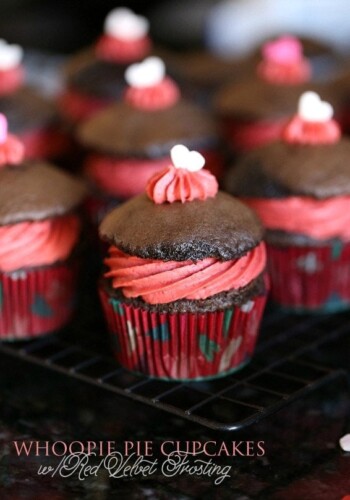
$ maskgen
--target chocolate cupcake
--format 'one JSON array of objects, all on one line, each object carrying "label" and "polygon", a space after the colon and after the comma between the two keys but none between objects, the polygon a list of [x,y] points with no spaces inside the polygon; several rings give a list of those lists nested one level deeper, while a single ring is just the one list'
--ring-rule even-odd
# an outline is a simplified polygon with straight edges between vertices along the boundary
[{"label": "chocolate cupcake", "polygon": [[73,312],[78,263],[77,249],[81,230],[80,216],[77,211],[86,193],[81,182],[46,163],[24,160],[24,148],[22,143],[14,136],[7,133],[7,122],[5,116],[0,114],[0,340],[20,340],[32,338],[54,331],[63,326],[70,318]]},{"label": "chocolate cupcake", "polygon": [[317,94],[309,91],[300,97],[298,114],[288,123],[280,140],[250,152],[236,163],[229,172],[225,184],[227,191],[237,196],[257,212],[267,230],[266,236],[271,284],[271,296],[274,302],[293,311],[336,311],[350,306],[350,173],[349,165],[350,141],[346,138],[341,138],[339,126],[332,118],[333,109],[327,102],[322,102]]},{"label": "chocolate cupcake", "polygon": [[91,208],[93,219],[98,220],[110,206],[144,191],[146,183],[150,176],[169,164],[169,149],[178,142],[184,143],[187,147],[199,149],[206,159],[208,168],[219,175],[221,167],[220,157],[218,153],[219,138],[216,124],[211,116],[200,107],[182,98],[175,82],[165,75],[165,66],[159,58],[151,57],[141,63],[130,66],[126,72],[126,78],[128,83],[123,100],[115,104],[83,123],[77,130],[77,140],[88,151],[83,168],[85,174],[95,188],[96,193]]},{"label": "chocolate cupcake", "polygon": [[106,18],[104,26],[104,32],[93,48],[86,50],[74,57],[67,67],[66,76],[66,88],[59,100],[59,108],[63,116],[68,123],[73,124],[86,119],[120,98],[125,87],[124,74],[127,66],[142,59],[148,55],[151,49],[151,42],[148,35],[149,23],[144,17],[137,15],[125,8],[116,8],[110,12]]},{"label": "chocolate cupcake", "polygon": [[[262,50],[262,60],[257,64],[256,71],[251,77],[232,84],[228,84],[218,91],[214,100],[214,107],[216,112],[221,119],[225,137],[232,150],[239,153],[253,149],[278,139],[289,118],[293,114],[298,102],[301,93],[310,89],[312,76],[312,66],[309,60],[304,57],[301,44],[295,37],[282,37],[275,41],[266,43]],[[312,83],[312,90],[316,90],[325,98],[329,98],[330,88],[325,85]],[[334,102],[333,94],[330,100]]]},{"label": "chocolate cupcake", "polygon": [[54,103],[38,94],[36,90],[25,85],[25,71],[22,64],[23,50],[17,45],[7,44],[4,40],[0,40],[0,112],[7,117],[11,131],[17,135],[25,146],[27,158],[37,159],[58,157],[67,148],[67,140],[61,130],[58,115]]},{"label": "chocolate cupcake", "polygon": [[107,270],[100,282],[100,294],[108,325],[116,344],[116,355],[121,364],[130,370],[165,379],[195,380],[225,375],[242,367],[252,356],[266,299],[265,266],[265,246],[262,242],[263,230],[253,212],[229,195],[218,191],[217,180],[208,170],[202,170],[205,160],[199,153],[189,150],[184,146],[175,146],[171,152],[173,164],[153,176],[147,185],[146,194],[141,194],[109,213],[100,225],[100,236],[109,246],[109,257],[105,259]]}]

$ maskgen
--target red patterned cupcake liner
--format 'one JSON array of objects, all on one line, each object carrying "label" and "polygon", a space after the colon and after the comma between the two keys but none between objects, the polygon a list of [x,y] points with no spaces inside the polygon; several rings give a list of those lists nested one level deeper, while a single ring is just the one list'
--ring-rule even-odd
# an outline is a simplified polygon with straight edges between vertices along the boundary
[{"label": "red patterned cupcake liner", "polygon": [[25,147],[26,157],[29,159],[51,159],[59,157],[65,154],[70,149],[70,139],[66,134],[57,127],[51,127],[40,129],[18,134],[18,137],[23,143]]},{"label": "red patterned cupcake liner", "polygon": [[253,353],[266,300],[264,295],[256,296],[240,307],[204,313],[164,313],[154,312],[127,304],[109,295],[102,285],[99,292],[107,323],[115,345],[115,354],[120,364],[130,371],[139,372],[152,377],[173,380],[197,380],[213,378],[238,370],[248,362]]},{"label": "red patterned cupcake liner", "polygon": [[334,243],[320,247],[281,247],[267,244],[268,265],[271,281],[271,299],[276,303],[286,308],[302,312],[322,310],[326,312],[335,311],[350,307],[350,242],[335,241]]},{"label": "red patterned cupcake liner", "polygon": [[248,121],[228,119],[224,121],[224,133],[229,144],[234,151],[241,152],[246,152],[262,146],[280,138],[282,130],[286,124],[287,120],[283,119],[271,121],[264,120],[258,121]]},{"label": "red patterned cupcake liner", "polygon": [[0,272],[0,340],[26,340],[50,333],[60,328],[69,321],[74,310],[76,285],[78,270],[78,261],[71,260],[45,267],[29,268],[11,272]]},{"label": "red patterned cupcake liner", "polygon": [[71,90],[66,90],[60,97],[58,101],[58,105],[61,113],[68,121],[73,123],[80,122],[89,118],[93,115],[102,110],[114,101],[113,99],[104,99],[87,95]]}]

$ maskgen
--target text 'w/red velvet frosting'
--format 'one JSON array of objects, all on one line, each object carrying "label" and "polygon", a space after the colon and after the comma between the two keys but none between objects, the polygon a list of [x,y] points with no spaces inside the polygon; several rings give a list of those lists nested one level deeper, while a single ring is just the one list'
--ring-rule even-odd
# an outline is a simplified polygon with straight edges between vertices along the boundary
[{"label": "text 'w/red velvet frosting'", "polygon": [[12,135],[8,134],[8,123],[6,117],[2,114],[0,114],[0,168],[10,165],[17,165],[23,161],[24,155],[24,147],[21,141],[16,137]]},{"label": "text 'w/red velvet frosting'", "polygon": [[96,45],[96,54],[98,58],[108,61],[123,64],[127,64],[144,58],[149,52],[151,48],[151,42],[148,36],[149,24],[146,18],[137,15],[127,8],[116,8],[111,11],[106,18],[104,26],[104,34],[101,36]]},{"label": "text 'w/red velvet frosting'", "polygon": [[208,198],[215,197],[218,191],[218,184],[216,178],[207,170],[202,169],[205,163],[204,157],[199,153],[195,151],[189,151],[183,144],[172,147],[171,154],[173,165],[155,174],[149,181],[146,187],[146,192],[148,196],[153,202],[157,204],[179,202],[183,203],[195,200],[204,200]]},{"label": "text 'w/red velvet frosting'", "polygon": [[282,137],[284,141],[290,144],[311,145],[334,144],[338,142],[341,136],[341,131],[337,122],[332,119],[333,115],[333,107],[327,102],[321,101],[320,96],[316,93],[311,91],[303,93],[299,100],[298,113],[290,121],[286,126],[282,133]]},{"label": "text 'w/red velvet frosting'", "polygon": [[165,75],[165,66],[162,60],[157,57],[149,57],[142,62],[131,65],[126,71],[125,78],[129,86],[125,93],[125,100],[132,106],[147,111],[154,111],[171,107],[180,99],[180,92],[178,87],[174,81]]},{"label": "text 'w/red velvet frosting'", "polygon": [[311,76],[311,66],[308,60],[304,57],[302,45],[297,38],[290,36],[285,36],[273,41],[269,42],[264,45],[262,49],[262,53],[263,59],[258,66],[257,70],[260,77],[264,80],[270,83],[280,85],[296,85],[304,83],[310,80]]}]

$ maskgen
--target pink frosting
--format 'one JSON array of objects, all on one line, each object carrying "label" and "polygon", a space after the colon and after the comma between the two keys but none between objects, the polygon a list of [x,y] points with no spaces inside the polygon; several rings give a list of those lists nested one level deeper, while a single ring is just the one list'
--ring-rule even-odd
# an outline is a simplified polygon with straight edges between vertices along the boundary
[{"label": "pink frosting", "polygon": [[269,42],[264,45],[262,51],[263,59],[258,68],[258,75],[265,80],[273,84],[288,85],[300,84],[309,81],[311,77],[311,64],[304,58],[303,53],[302,46],[299,40],[293,37],[284,36],[275,41]]},{"label": "pink frosting", "polygon": [[207,258],[199,262],[185,261],[172,261],[164,262],[160,260],[146,259],[129,255],[112,246],[109,250],[110,257],[104,260],[110,271],[104,275],[112,280],[112,287],[121,289],[126,298],[141,297],[146,302],[152,304],[167,303],[182,299],[198,300],[205,299],[221,292],[243,288],[263,272],[266,264],[266,252],[264,243],[261,244],[241,258],[224,262],[214,258]]},{"label": "pink frosting", "polygon": [[312,238],[323,240],[337,237],[346,241],[350,240],[350,196],[341,196],[323,200],[319,200],[309,197],[302,197],[292,196],[281,199],[262,199],[244,198],[243,201],[257,212],[265,227],[272,230],[281,230],[294,233],[303,234]]},{"label": "pink frosting", "polygon": [[8,272],[19,269],[52,264],[56,262],[67,258],[76,244],[78,240],[80,229],[80,221],[78,217],[74,215],[67,216],[36,222],[24,222],[0,227],[0,270],[4,272]]},{"label": "pink frosting", "polygon": [[285,142],[292,144],[310,145],[325,144],[333,144],[338,142],[341,136],[341,131],[337,122],[331,119],[325,122],[309,122],[304,120],[297,114],[286,126],[282,133],[282,137]]},{"label": "pink frosting", "polygon": [[122,64],[126,64],[134,62],[144,58],[151,50],[151,42],[150,38],[146,36],[135,40],[127,40],[108,35],[102,35],[96,45],[96,54],[98,58],[109,61]]},{"label": "pink frosting", "polygon": [[126,89],[125,96],[125,100],[132,106],[147,111],[154,111],[171,107],[180,99],[180,92],[178,87],[174,81],[168,77],[165,77],[161,82],[155,85],[147,87],[134,87],[130,86]]},{"label": "pink frosting", "polygon": [[23,82],[24,78],[24,69],[20,64],[19,66],[12,68],[8,70],[0,70],[0,96],[8,95],[14,92],[19,88],[20,88]]},{"label": "pink frosting", "polygon": [[182,168],[177,168],[172,165],[161,171],[155,174],[149,181],[146,188],[146,192],[149,198],[157,204],[167,203],[172,203],[178,201],[182,203],[195,200],[204,200],[208,198],[216,196],[218,189],[218,183],[215,177],[207,170],[203,169],[193,172],[187,170]]},{"label": "pink frosting", "polygon": [[5,141],[0,144],[0,168],[9,165],[16,165],[22,162],[24,155],[24,146],[22,142],[16,137],[12,135],[8,135]]}]

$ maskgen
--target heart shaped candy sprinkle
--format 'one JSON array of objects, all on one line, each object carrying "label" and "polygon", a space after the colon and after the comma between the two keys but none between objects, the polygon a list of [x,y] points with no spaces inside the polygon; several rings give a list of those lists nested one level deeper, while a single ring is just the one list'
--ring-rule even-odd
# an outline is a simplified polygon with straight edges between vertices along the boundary
[{"label": "heart shaped candy sprinkle", "polygon": [[13,44],[9,44],[4,40],[0,38],[0,70],[5,71],[14,68],[20,64],[23,56],[23,49],[19,45]]},{"label": "heart shaped candy sprinkle", "polygon": [[205,164],[205,159],[199,152],[195,151],[190,151],[186,146],[182,145],[177,145],[172,148],[170,153],[171,157],[173,163],[176,168],[182,168],[192,172],[199,171]]},{"label": "heart shaped candy sprinkle", "polygon": [[137,40],[146,36],[149,29],[149,22],[145,17],[134,14],[130,9],[124,8],[115,8],[106,17],[104,25],[104,31],[107,35],[129,41]]},{"label": "heart shaped candy sprinkle", "polygon": [[299,100],[298,109],[298,113],[301,119],[305,121],[312,122],[326,122],[332,119],[334,111],[332,106],[328,102],[322,101],[320,97],[316,92],[309,91],[302,94]]},{"label": "heart shaped candy sprinkle", "polygon": [[156,85],[161,82],[164,78],[165,74],[165,66],[163,62],[160,58],[156,57],[149,57],[142,62],[133,64],[127,68],[125,74],[125,78],[128,84],[132,87],[150,87]]}]

